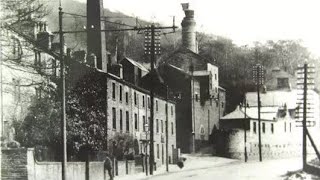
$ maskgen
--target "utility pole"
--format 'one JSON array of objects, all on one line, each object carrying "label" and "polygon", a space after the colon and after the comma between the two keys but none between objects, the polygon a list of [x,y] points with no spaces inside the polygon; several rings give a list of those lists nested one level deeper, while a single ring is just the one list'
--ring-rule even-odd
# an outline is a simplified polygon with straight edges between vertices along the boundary
[{"label": "utility pole", "polygon": [[253,73],[254,79],[256,82],[257,94],[258,112],[258,131],[259,149],[259,161],[262,162],[262,152],[261,135],[261,119],[260,114],[261,114],[260,110],[261,108],[260,91],[260,85],[263,84],[263,66],[259,64],[257,64],[254,66]]},{"label": "utility pole", "polygon": [[66,171],[67,161],[67,155],[66,138],[67,134],[66,133],[66,101],[65,92],[66,88],[65,83],[65,71],[64,52],[64,41],[62,25],[62,18],[63,14],[61,5],[61,1],[60,3],[59,10],[59,28],[60,48],[60,67],[61,87],[61,113],[61,128],[62,148],[62,180],[66,180],[66,175],[67,169]]},{"label": "utility pole", "polygon": [[244,95],[244,153],[245,161],[246,163],[248,159],[247,152],[247,132],[246,128],[247,128],[246,122],[247,118],[246,112],[247,104],[246,99],[246,95]]},{"label": "utility pole", "polygon": [[168,85],[166,85],[166,110],[165,108],[166,116],[166,127],[165,131],[166,135],[166,171],[169,172],[169,168],[168,155],[168,127],[169,123],[168,120],[169,122],[168,113],[168,101],[169,97],[168,99],[169,94],[168,89]]},{"label": "utility pole", "polygon": [[[150,92],[151,109],[150,110],[150,161],[149,159],[150,167],[150,175],[153,175],[154,165],[154,84],[154,77],[156,76],[155,67],[156,55],[160,55],[160,30],[163,29],[173,29],[174,33],[176,27],[173,22],[173,26],[167,27],[156,27],[153,23],[150,27],[144,28],[145,29],[141,28],[139,29],[141,30],[145,30],[145,54],[150,55],[151,69],[151,73],[150,71],[151,76],[151,80],[150,87],[151,87]],[[139,30],[138,28],[135,28],[135,30]]]},{"label": "utility pole", "polygon": [[[192,62],[191,63],[190,67],[191,75],[191,80],[192,90],[191,97],[192,113],[192,153],[195,153],[195,124],[195,99],[194,95],[195,97],[194,86],[194,66]],[[220,101],[219,103],[219,109],[220,107]],[[220,110],[219,111],[220,113]]]},{"label": "utility pole", "polygon": [[[314,64],[308,64],[306,61],[303,66],[299,65],[297,69],[297,85],[298,89],[303,90],[303,92],[304,93],[300,94],[298,90],[298,99],[297,103],[298,107],[302,104],[303,104],[303,109],[302,122],[301,119],[299,109],[296,115],[297,120],[298,119],[297,123],[302,123],[302,157],[303,170],[307,170],[308,165],[307,162],[307,137],[310,141],[311,145],[317,156],[319,160],[320,158],[320,154],[316,145],[314,142],[312,137],[309,132],[307,127],[312,127],[316,126],[316,122],[314,121],[313,116],[314,112],[310,111],[310,110],[314,109],[312,101],[312,94],[307,91],[314,89],[314,83],[315,85],[313,74],[315,74],[315,68]],[[302,100],[300,95],[303,95]]]},{"label": "utility pole", "polygon": [[307,74],[308,66],[306,62],[304,65],[304,74],[303,97],[303,123],[302,121],[303,127],[303,148],[302,152],[303,154],[303,169],[307,168],[306,167],[307,161],[307,150],[306,133],[307,128],[306,126],[307,104]]},{"label": "utility pole", "polygon": [[153,23],[151,26],[151,53],[150,51],[151,55],[151,86],[150,95],[151,107],[150,111],[151,115],[150,124],[150,161],[150,175],[153,175],[154,165],[154,87],[154,74],[152,74],[156,71],[154,71],[155,55],[155,49],[154,51],[155,45],[155,28]]},{"label": "utility pole", "polygon": [[[0,143],[2,144],[3,139],[4,135],[3,133],[4,129],[4,119],[3,102],[3,71],[2,67],[3,68],[2,49],[3,27],[1,22],[0,27],[0,84],[0,93],[1,103],[0,101],[1,109],[0,108],[1,112],[0,132]],[[0,144],[0,160],[2,160],[2,147]],[[1,162],[0,164],[0,170],[2,167]],[[0,178],[1,176],[1,169],[0,171]]]}]

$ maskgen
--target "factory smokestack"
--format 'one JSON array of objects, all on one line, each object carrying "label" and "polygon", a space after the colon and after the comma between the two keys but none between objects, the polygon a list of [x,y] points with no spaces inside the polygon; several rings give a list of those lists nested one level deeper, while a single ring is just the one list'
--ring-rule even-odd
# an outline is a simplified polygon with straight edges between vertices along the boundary
[{"label": "factory smokestack", "polygon": [[185,12],[185,16],[181,23],[182,29],[182,46],[196,53],[198,52],[197,48],[196,37],[195,27],[196,23],[194,19],[194,10],[190,10],[189,8],[189,4],[187,3],[182,3],[183,11]]},{"label": "factory smokestack", "polygon": [[103,9],[103,0],[87,0],[87,49],[88,53],[86,54],[93,54],[96,56],[97,60],[97,68],[102,70],[106,72],[107,70],[107,60],[106,43],[105,32],[101,32],[102,28],[103,26],[104,28],[104,22],[100,20],[104,16]]}]

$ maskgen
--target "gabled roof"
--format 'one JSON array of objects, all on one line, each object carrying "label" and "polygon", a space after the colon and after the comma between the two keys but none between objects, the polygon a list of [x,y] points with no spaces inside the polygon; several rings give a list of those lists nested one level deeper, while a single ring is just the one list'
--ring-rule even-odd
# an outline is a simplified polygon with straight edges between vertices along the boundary
[{"label": "gabled roof", "polygon": [[[256,107],[247,107],[245,111],[246,111],[246,117],[244,112],[244,108],[245,107],[241,108],[238,106],[234,111],[220,118],[222,120],[230,120],[253,119],[258,119],[258,108]],[[261,107],[260,114],[261,121],[262,120],[269,121],[273,121],[276,119],[278,110],[278,107]]]},{"label": "gabled roof", "polygon": [[134,60],[127,57],[123,57],[125,58],[119,62],[121,63],[123,60],[127,60],[128,62],[142,70],[142,71],[149,72],[149,71],[146,67],[139,63],[135,61]]},{"label": "gabled roof", "polygon": [[238,119],[244,119],[245,117],[247,118],[251,118],[247,116],[245,116],[245,114],[239,107],[238,105],[237,108],[232,112],[220,118],[222,120]]},{"label": "gabled roof", "polygon": [[[293,109],[297,107],[296,102],[298,97],[297,94],[298,94],[297,90],[293,90],[289,91],[285,90],[277,90],[273,91],[268,91],[265,93],[260,93],[261,103],[262,106],[278,106],[278,107],[286,105],[288,109]],[[257,92],[249,92],[247,93],[246,94],[246,99],[250,107],[251,106],[257,106]]]},{"label": "gabled roof", "polygon": [[209,63],[213,64],[211,61],[204,57],[186,48],[182,47],[172,53],[166,56],[162,56],[159,60],[159,64],[166,63],[170,64],[182,69],[187,72],[189,71],[190,63],[193,63],[195,68],[195,70],[205,70],[204,68],[202,69],[198,69],[196,68],[200,65],[204,67],[206,67],[207,63]]},{"label": "gabled roof", "polygon": [[[261,107],[260,112],[260,116],[261,120],[267,120],[272,121],[276,119],[277,118],[278,108],[279,107]],[[247,115],[251,118],[254,119],[258,119],[258,107],[247,107],[246,110]]]}]

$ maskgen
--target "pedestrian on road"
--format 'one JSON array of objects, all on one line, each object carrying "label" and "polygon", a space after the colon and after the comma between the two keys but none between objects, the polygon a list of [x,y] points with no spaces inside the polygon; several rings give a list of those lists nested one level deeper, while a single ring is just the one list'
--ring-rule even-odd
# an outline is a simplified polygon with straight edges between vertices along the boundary
[{"label": "pedestrian on road", "polygon": [[104,170],[107,170],[110,178],[110,180],[113,180],[113,175],[112,160],[108,157],[110,156],[106,156],[106,158],[104,162]]}]

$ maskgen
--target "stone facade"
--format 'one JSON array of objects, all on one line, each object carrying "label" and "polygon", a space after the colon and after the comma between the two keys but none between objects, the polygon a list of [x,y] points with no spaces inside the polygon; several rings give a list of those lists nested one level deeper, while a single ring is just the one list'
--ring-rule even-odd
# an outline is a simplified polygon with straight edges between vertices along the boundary
[{"label": "stone facade", "polygon": [[[176,99],[177,115],[176,119],[177,125],[177,146],[181,148],[181,152],[186,153],[199,150],[202,147],[208,145],[208,140],[214,126],[219,127],[219,116],[223,116],[225,105],[225,90],[219,87],[218,84],[217,67],[208,69],[206,65],[203,70],[195,71],[192,73],[190,72],[170,64],[164,64],[158,67],[158,71],[163,79],[164,83],[168,85],[169,89],[172,91],[170,96]],[[188,56],[188,53],[192,52],[187,50],[187,54],[177,51],[178,56]],[[213,65],[209,64],[207,66],[213,67]],[[201,61],[200,59],[196,59],[196,60]],[[192,56],[188,57],[192,59]],[[185,61],[187,59],[181,59]]]},{"label": "stone facade", "polygon": [[[108,126],[108,139],[110,139],[117,134],[125,133],[134,137],[139,143],[139,153],[146,153],[144,145],[142,141],[150,138],[149,126],[150,120],[150,98],[149,91],[138,87],[121,80],[111,76],[108,79]],[[176,147],[176,116],[175,103],[171,101],[167,101],[163,98],[157,95],[154,99],[154,138],[155,160],[157,160],[163,164],[166,156],[165,149],[166,137],[165,139],[166,113],[165,107],[168,103],[168,152],[168,156],[172,158],[173,151]],[[149,153],[149,147],[147,147],[147,153]],[[115,121],[113,115],[115,111]],[[127,115],[129,119],[127,122]]]}]

